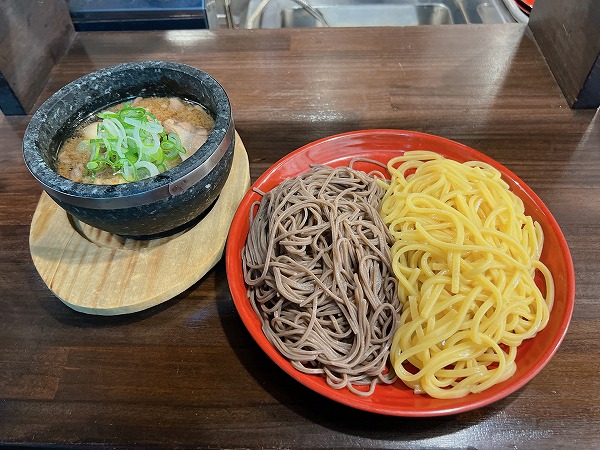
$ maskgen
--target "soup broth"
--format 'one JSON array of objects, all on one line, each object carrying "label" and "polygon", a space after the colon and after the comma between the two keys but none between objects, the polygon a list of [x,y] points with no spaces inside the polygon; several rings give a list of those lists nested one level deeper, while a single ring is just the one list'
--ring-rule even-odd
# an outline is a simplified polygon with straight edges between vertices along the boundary
[{"label": "soup broth", "polygon": [[[71,137],[64,142],[59,150],[57,160],[57,172],[62,176],[77,182],[97,184],[118,184],[150,177],[173,167],[190,157],[206,140],[214,125],[214,120],[202,106],[174,97],[139,97],[132,101],[119,104],[109,108],[77,128]],[[141,121],[149,120],[150,125],[139,125],[130,117],[113,119],[112,124],[106,123],[107,119],[102,117],[108,115],[117,116],[121,115],[130,116],[141,115],[140,107],[147,113]],[[153,147],[145,153],[153,152],[149,155],[136,149],[145,146]],[[156,138],[146,133],[146,128],[155,132]],[[129,130],[128,137],[124,137],[122,128]],[[143,130],[135,129],[136,125]]]}]

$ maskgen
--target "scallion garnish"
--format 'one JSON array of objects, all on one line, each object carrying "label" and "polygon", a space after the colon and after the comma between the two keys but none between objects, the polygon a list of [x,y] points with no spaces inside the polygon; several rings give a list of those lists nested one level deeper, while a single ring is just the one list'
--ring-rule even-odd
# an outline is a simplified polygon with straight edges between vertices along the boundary
[{"label": "scallion garnish", "polygon": [[107,111],[99,113],[98,117],[102,120],[98,126],[97,138],[87,140],[91,155],[86,167],[92,179],[100,172],[109,166],[113,171],[113,175],[119,175],[127,182],[135,181],[162,173],[166,170],[165,160],[173,160],[185,152],[178,135],[174,133],[166,133],[154,115],[142,107],[133,107],[130,103],[126,103],[124,107],[117,113]]}]

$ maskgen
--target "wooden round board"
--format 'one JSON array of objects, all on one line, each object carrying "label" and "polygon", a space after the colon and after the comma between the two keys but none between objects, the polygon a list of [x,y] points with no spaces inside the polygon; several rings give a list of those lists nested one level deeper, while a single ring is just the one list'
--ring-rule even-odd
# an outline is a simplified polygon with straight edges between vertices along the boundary
[{"label": "wooden round board", "polygon": [[218,199],[204,218],[191,228],[178,234],[160,239],[146,240],[125,239],[81,223],[65,212],[44,192],[41,197],[32,220],[29,242],[33,262],[43,280],[52,292],[67,305],[80,312],[99,315],[116,315],[137,312],[154,306],[172,298],[189,288],[204,276],[222,257],[231,221],[239,203],[249,187],[250,181],[248,158],[244,146],[237,133],[232,168],[227,181]]}]

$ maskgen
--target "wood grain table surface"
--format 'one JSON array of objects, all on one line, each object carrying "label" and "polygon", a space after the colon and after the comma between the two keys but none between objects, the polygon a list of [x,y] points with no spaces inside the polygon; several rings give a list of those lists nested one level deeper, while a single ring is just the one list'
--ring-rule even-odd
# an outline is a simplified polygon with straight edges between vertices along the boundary
[{"label": "wood grain table surface", "polygon": [[79,33],[51,76],[38,105],[63,85],[93,70],[127,61],[166,60],[190,64],[209,72],[223,85],[231,99],[237,130],[247,148],[253,181],[282,156],[311,141],[340,132],[377,128],[407,129],[443,136],[473,147],[505,165],[537,192],[559,222],[572,252],[577,286],[575,309],[567,335],[553,359],[531,382],[508,397],[484,408],[451,416],[419,419],[382,416],[339,405],[301,386],[267,358],[245,329],[232,303],[223,260],[188,291],[159,306],[133,315],[102,317],[75,312],[55,298],[37,273],[30,256],[28,241],[30,222],[42,190],[22,163],[21,142],[29,117],[0,117],[0,444],[129,447],[206,447],[483,448],[599,448],[600,444],[600,117],[595,110],[570,110],[526,26],[516,25],[344,29],[246,30]]}]

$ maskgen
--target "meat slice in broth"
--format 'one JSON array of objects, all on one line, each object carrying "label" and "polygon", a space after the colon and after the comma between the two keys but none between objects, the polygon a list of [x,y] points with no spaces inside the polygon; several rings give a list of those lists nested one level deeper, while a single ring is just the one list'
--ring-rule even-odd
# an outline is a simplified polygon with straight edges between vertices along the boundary
[{"label": "meat slice in broth", "polygon": [[208,137],[208,130],[204,128],[195,126],[189,122],[185,121],[178,121],[174,119],[167,119],[162,122],[162,124],[166,132],[173,132],[177,134],[181,140],[182,146],[186,149],[185,153],[181,155],[181,159],[184,160],[188,158],[205,143]]}]

